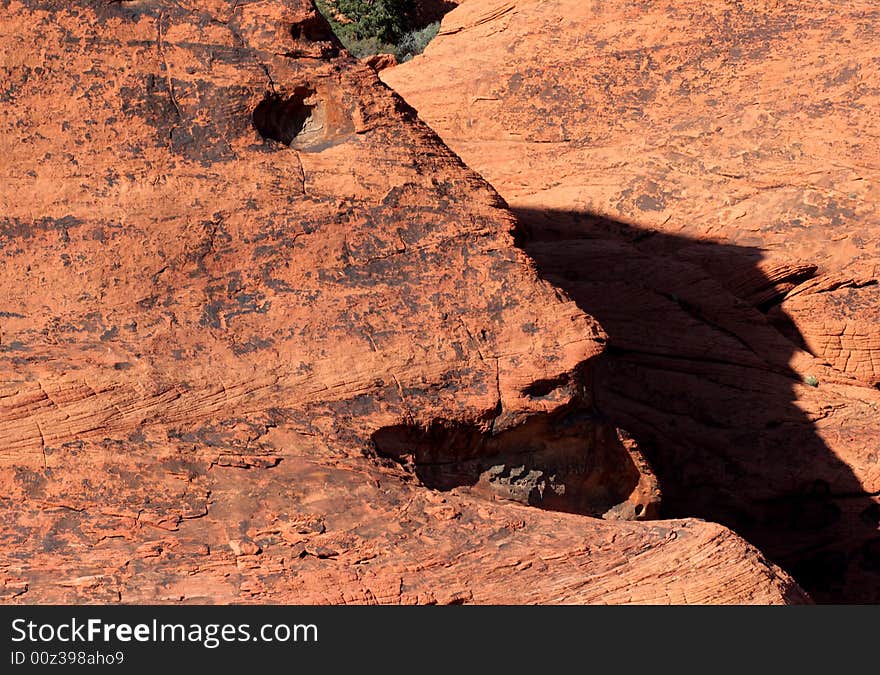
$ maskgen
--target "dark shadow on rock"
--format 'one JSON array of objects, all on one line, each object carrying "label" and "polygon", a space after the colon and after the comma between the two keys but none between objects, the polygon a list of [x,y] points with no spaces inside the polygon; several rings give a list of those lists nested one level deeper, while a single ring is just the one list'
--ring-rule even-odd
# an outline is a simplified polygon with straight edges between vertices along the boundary
[{"label": "dark shadow on rock", "polygon": [[586,213],[515,210],[520,222],[519,243],[534,260],[541,276],[566,291],[581,308],[599,321],[609,335],[608,350],[588,373],[599,413],[633,435],[652,464],[662,491],[661,513],[665,517],[697,517],[721,523],[738,532],[793,575],[818,602],[872,603],[880,601],[880,507],[863,489],[859,480],[820,438],[810,417],[796,403],[796,390],[811,374],[794,372],[789,364],[800,337],[778,305],[786,291],[816,271],[803,265],[770,274],[761,270],[762,250],[677,237]]}]

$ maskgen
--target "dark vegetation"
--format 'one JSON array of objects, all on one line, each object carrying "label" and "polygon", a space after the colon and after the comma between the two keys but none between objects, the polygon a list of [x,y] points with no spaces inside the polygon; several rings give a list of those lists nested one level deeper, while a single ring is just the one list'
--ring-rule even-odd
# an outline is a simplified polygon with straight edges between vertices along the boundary
[{"label": "dark vegetation", "polygon": [[359,58],[379,53],[393,53],[401,63],[422,52],[430,40],[436,36],[442,15],[455,5],[442,0],[316,0],[317,7],[329,22],[334,32],[349,52]]}]

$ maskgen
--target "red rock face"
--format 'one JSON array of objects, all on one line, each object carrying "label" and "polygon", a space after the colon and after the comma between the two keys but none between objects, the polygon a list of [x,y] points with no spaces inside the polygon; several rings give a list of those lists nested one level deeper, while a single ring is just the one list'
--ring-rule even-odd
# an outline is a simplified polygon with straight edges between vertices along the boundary
[{"label": "red rock face", "polygon": [[830,296],[837,309],[830,324],[803,311],[803,298],[791,306],[811,352],[869,385],[880,383],[880,339],[876,335],[877,289],[878,272],[877,193],[872,177],[880,152],[876,134],[880,85],[873,63],[878,56],[874,2],[809,4],[748,2],[734,9],[724,2],[610,3],[472,0],[449,16],[423,59],[386,76],[440,133],[497,188],[514,208],[588,212],[691,238],[720,238],[739,246],[765,249],[768,266],[798,260],[817,266],[823,282],[800,293],[825,296],[811,300],[822,305]]},{"label": "red rock face", "polygon": [[866,602],[880,601],[877,492],[880,488],[878,407],[880,230],[877,210],[878,130],[877,18],[874,3],[582,2],[578,0],[469,0],[447,16],[438,37],[421,57],[381,74],[466,162],[496,187],[522,221],[523,243],[543,277],[559,285],[606,329],[609,349],[596,363],[593,392],[598,408],[617,424],[631,431],[657,471],[666,514],[697,515],[729,524],[783,564],[820,599]]},{"label": "red rock face", "polygon": [[387,54],[383,53],[370,56],[363,60],[366,64],[377,72],[390,67],[397,65],[397,60],[394,54]]},{"label": "red rock face", "polygon": [[2,3],[0,142],[0,289],[0,592],[6,602],[801,602],[807,599],[790,578],[724,527],[696,521],[619,522],[655,516],[660,492],[634,441],[596,414],[589,373],[607,338],[600,326],[561,291],[538,277],[532,260],[513,245],[514,218],[488,184],[463,165],[368,68],[345,55],[307,2],[44,2]]}]

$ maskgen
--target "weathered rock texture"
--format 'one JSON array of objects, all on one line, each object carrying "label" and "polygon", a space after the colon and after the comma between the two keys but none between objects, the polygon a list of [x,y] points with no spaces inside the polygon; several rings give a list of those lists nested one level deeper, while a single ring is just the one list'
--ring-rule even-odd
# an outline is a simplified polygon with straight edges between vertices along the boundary
[{"label": "weathered rock texture", "polygon": [[608,332],[609,348],[596,367],[593,392],[601,412],[633,433],[657,471],[666,514],[698,515],[731,525],[786,566],[820,599],[880,602],[880,509],[874,496],[880,491],[880,285],[880,232],[877,207],[880,160],[879,10],[873,2],[583,2],[579,0],[468,0],[445,18],[440,34],[421,57],[381,74],[468,164],[489,180],[521,218],[523,243],[544,277],[563,287]]},{"label": "weathered rock texture", "polygon": [[807,599],[789,577],[728,529],[701,521],[620,522],[655,515],[660,494],[653,474],[632,440],[594,412],[588,371],[606,342],[598,323],[537,274],[532,261],[512,244],[515,220],[492,189],[459,161],[367,67],[342,54],[322,21],[305,0],[256,2],[0,1],[0,155],[0,510],[0,595],[9,602],[795,602]]},{"label": "weathered rock texture", "polygon": [[[767,270],[777,261],[801,260],[818,266],[822,281],[804,288],[784,302],[813,353],[868,384],[880,384],[880,335],[877,330],[880,239],[873,229],[877,223],[880,96],[878,11],[874,2],[738,3],[697,1],[588,3],[577,0],[470,0],[448,17],[425,58],[385,76],[451,145],[498,189],[514,208],[590,212],[693,238],[718,238],[742,246],[757,246],[768,251]],[[809,312],[811,302],[827,311]]]}]

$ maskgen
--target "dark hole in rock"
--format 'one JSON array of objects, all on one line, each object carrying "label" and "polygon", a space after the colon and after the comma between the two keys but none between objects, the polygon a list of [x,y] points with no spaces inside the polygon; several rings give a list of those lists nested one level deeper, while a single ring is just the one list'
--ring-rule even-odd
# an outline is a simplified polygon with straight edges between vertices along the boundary
[{"label": "dark hole in rock", "polygon": [[295,40],[304,40],[316,42],[323,41],[331,41],[335,40],[335,36],[327,23],[316,14],[295,23],[291,24],[290,31],[291,37]]},{"label": "dark hole in rock", "polygon": [[556,378],[544,379],[536,381],[526,387],[522,391],[523,394],[532,398],[538,398],[546,396],[562,386],[567,385],[570,381],[570,377],[566,374]]},{"label": "dark hole in rock", "polygon": [[275,94],[269,94],[258,104],[253,113],[253,124],[262,137],[280,142],[289,146],[304,129],[311,118],[316,106],[305,101],[316,94],[315,90],[307,86],[297,86],[289,96],[282,96]]},{"label": "dark hole in rock", "polygon": [[445,491],[460,487],[487,498],[509,500],[545,509],[613,519],[645,519],[658,517],[659,491],[655,478],[633,443],[585,409],[574,407],[551,414],[536,414],[517,426],[494,434],[471,425],[438,421],[425,428],[409,425],[396,425],[378,429],[372,437],[376,453],[381,457],[392,459],[408,469],[427,487]]},{"label": "dark hole in rock", "polygon": [[289,27],[289,33],[293,41],[290,49],[285,52],[286,56],[294,58],[304,57],[309,58],[332,58],[338,55],[341,43],[322,17],[316,13],[298,21],[293,22]]}]

